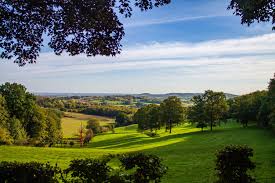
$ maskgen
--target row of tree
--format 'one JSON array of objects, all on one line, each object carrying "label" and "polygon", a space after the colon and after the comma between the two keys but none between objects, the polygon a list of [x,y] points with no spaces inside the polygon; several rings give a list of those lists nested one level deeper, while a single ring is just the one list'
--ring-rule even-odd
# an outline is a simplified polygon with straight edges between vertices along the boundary
[{"label": "row of tree", "polygon": [[229,114],[231,117],[236,119],[240,122],[245,126],[247,126],[249,121],[257,122],[259,127],[269,127],[273,125],[275,125],[275,76],[269,81],[268,91],[258,91],[245,95],[240,96],[228,101],[230,108]]},{"label": "row of tree", "polygon": [[14,143],[19,144],[28,144],[43,145],[47,144],[51,145],[53,144],[62,137],[61,124],[61,120],[62,114],[58,111],[51,109],[47,109],[39,107],[36,103],[36,100],[34,95],[28,92],[24,86],[16,83],[10,84],[11,83],[6,83],[0,86],[0,144],[10,144]]},{"label": "row of tree", "polygon": [[188,120],[194,123],[197,123],[197,127],[201,128],[203,130],[204,127],[210,126],[211,132],[213,128],[213,127],[220,123],[220,121],[225,119],[227,117],[228,107],[225,94],[222,92],[216,92],[209,90],[208,90],[202,95],[194,96],[192,100],[193,104],[192,106],[188,108],[187,112]]},{"label": "row of tree", "polygon": [[170,97],[169,97],[163,101],[160,105],[155,104],[151,104],[143,107],[139,109],[138,110],[134,115],[133,117],[133,121],[138,124],[138,129],[143,131],[144,130],[149,130],[151,131],[160,129],[160,128],[165,126],[166,130],[169,130],[170,134],[172,130],[172,128],[175,124],[179,124],[184,118],[184,107],[183,107],[180,99],[174,96]]},{"label": "row of tree", "polygon": [[165,100],[159,105],[155,104],[151,104],[140,108],[133,116],[133,122],[138,124],[139,130],[149,130],[151,131],[160,129],[161,127],[165,127],[171,132],[172,127],[187,119],[191,122],[197,125],[197,127],[202,129],[209,126],[212,132],[214,126],[220,125],[222,121],[226,121],[229,119],[235,119],[245,127],[248,126],[249,122],[257,123],[259,127],[266,127],[275,126],[275,77],[269,81],[268,91],[259,91],[229,99],[228,100],[223,92],[215,92],[211,90],[205,91],[202,95],[194,96],[192,99],[192,105],[188,107],[183,107],[179,98],[175,97],[170,97]]}]

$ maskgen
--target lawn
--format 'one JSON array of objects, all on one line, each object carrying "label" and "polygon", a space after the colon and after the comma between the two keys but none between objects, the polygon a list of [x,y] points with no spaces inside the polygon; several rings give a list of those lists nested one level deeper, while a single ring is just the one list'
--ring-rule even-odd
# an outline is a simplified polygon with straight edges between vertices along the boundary
[{"label": "lawn", "polygon": [[70,138],[74,136],[78,131],[81,125],[81,124],[85,127],[87,123],[88,120],[92,118],[97,118],[102,126],[106,125],[110,123],[114,123],[114,119],[106,117],[99,116],[93,115],[88,115],[79,113],[67,112],[66,111],[64,118],[63,116],[62,120],[63,138]]},{"label": "lawn", "polygon": [[228,144],[246,144],[254,149],[254,155],[253,159],[256,163],[256,170],[251,173],[258,178],[263,178],[275,176],[275,137],[271,132],[251,126],[247,128],[243,128],[238,124],[232,121],[232,123],[215,128],[213,132],[208,131],[202,132],[198,129],[190,125],[186,124],[174,128],[172,134],[166,133],[162,130],[159,132],[160,136],[153,138],[136,131],[137,126],[133,125],[126,127],[115,128],[115,134],[110,133],[96,136],[90,144],[85,148],[42,148],[30,147],[8,146],[0,146],[0,160],[15,161],[36,161],[49,162],[53,164],[58,163],[59,166],[65,168],[70,160],[75,158],[98,157],[105,154],[112,153],[121,153],[137,151],[141,151],[158,155],[163,158],[164,162],[169,168],[167,175],[164,177],[163,182],[170,183],[182,183],[186,182],[190,183],[194,182],[203,183],[213,182],[215,176],[214,163],[216,151]]}]

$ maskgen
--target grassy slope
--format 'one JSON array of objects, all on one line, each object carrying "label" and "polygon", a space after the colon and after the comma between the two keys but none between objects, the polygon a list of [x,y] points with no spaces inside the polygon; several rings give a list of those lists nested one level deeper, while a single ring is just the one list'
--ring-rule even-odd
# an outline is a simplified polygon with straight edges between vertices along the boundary
[{"label": "grassy slope", "polygon": [[100,120],[101,125],[105,125],[108,123],[113,123],[114,121],[114,119],[110,118],[93,115],[88,115],[77,113],[70,112],[66,112],[65,115],[66,116],[62,118],[62,122],[63,136],[66,138],[73,137],[78,131],[81,125],[81,122],[84,127],[86,126],[87,122],[90,118],[96,118]]},{"label": "grassy slope", "polygon": [[29,147],[7,146],[0,146],[0,160],[34,161],[37,160],[45,162],[58,163],[61,167],[66,167],[69,161],[75,158],[96,157],[110,153],[117,153],[135,151],[143,151],[156,154],[163,158],[165,163],[169,168],[169,173],[164,177],[164,182],[174,183],[191,182],[212,182],[214,175],[214,167],[215,151],[228,144],[246,144],[254,149],[254,155],[253,159],[256,163],[257,167],[253,174],[258,177],[272,177],[275,173],[275,137],[269,132],[254,127],[250,127],[246,129],[241,128],[238,124],[232,123],[225,126],[216,128],[214,132],[201,132],[197,129],[187,125],[175,128],[172,134],[168,134],[163,131],[160,132],[160,137],[152,138],[136,132],[136,125],[125,127],[117,128],[115,134],[106,134],[95,137],[92,143],[87,146],[90,148],[41,148]]}]

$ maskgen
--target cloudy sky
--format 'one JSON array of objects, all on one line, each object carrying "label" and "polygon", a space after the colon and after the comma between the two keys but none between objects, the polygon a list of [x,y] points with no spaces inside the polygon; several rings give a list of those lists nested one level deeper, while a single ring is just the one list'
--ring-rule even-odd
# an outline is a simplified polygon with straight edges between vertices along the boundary
[{"label": "cloudy sky", "polygon": [[225,10],[230,0],[182,0],[173,0],[170,5],[147,12],[136,11],[131,19],[121,19],[125,26],[126,35],[123,40],[123,49],[122,54],[115,57],[86,57],[82,55],[73,57],[65,55],[56,56],[46,46],[36,64],[19,67],[11,61],[0,61],[0,83],[9,82],[17,82],[23,84],[32,92],[61,92],[122,93],[139,93],[146,92],[155,93],[178,92],[202,92],[207,89],[237,94],[247,93],[252,91],[266,89],[269,80],[275,71],[275,31],[271,31],[271,23],[256,24],[249,27],[240,25],[240,18],[233,16],[232,12]]}]

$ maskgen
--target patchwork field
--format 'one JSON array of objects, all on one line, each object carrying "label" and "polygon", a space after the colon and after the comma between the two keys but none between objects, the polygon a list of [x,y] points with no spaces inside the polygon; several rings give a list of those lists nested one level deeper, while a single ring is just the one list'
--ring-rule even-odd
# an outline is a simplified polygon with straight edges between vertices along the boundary
[{"label": "patchwork field", "polygon": [[93,115],[79,114],[81,113],[66,112],[63,118],[62,119],[62,124],[63,134],[64,138],[70,138],[74,136],[78,131],[81,125],[81,124],[85,127],[87,123],[88,120],[92,118],[97,118],[102,126],[106,125],[110,123],[114,123],[114,119],[106,117],[99,116]]},{"label": "patchwork field", "polygon": [[151,138],[144,134],[136,132],[137,125],[133,125],[125,127],[116,128],[114,134],[110,133],[96,136],[88,146],[84,148],[73,147],[57,148],[20,147],[18,146],[0,146],[0,160],[15,161],[37,161],[55,163],[64,168],[68,165],[69,161],[76,158],[98,157],[110,153],[123,153],[137,151],[141,151],[158,155],[163,158],[164,162],[169,168],[167,175],[164,177],[163,182],[170,183],[181,183],[186,182],[190,183],[194,182],[203,183],[213,182],[215,176],[214,163],[216,151],[228,144],[246,144],[254,149],[254,155],[253,159],[256,163],[256,170],[251,173],[258,178],[259,182],[266,182],[261,178],[269,178],[275,175],[275,137],[271,132],[251,126],[247,128],[243,128],[238,124],[234,122],[215,128],[213,132],[208,131],[202,132],[198,129],[190,125],[186,124],[174,128],[172,134],[167,133],[161,130],[159,137]]}]

